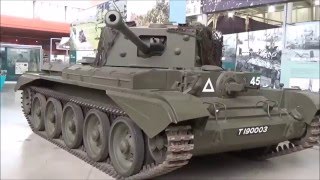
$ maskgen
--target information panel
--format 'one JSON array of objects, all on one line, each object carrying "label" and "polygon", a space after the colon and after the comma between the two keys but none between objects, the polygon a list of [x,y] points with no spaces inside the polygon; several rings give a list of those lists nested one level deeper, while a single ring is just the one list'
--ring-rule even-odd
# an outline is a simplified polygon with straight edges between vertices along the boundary
[{"label": "information panel", "polygon": [[320,57],[320,29],[319,21],[315,22],[311,22],[299,23],[292,25],[288,25],[286,32],[286,47],[283,52],[282,59],[282,65],[281,82],[284,82],[285,87],[292,88],[299,88],[304,90],[308,90],[316,92],[319,92]]},{"label": "information panel", "polygon": [[282,40],[283,33],[282,32],[282,28],[277,28],[273,29],[256,31],[240,33],[238,34],[237,45],[237,50],[236,59],[237,63],[236,70],[245,72],[254,72],[261,73],[261,86],[266,87],[279,88],[281,68]]}]

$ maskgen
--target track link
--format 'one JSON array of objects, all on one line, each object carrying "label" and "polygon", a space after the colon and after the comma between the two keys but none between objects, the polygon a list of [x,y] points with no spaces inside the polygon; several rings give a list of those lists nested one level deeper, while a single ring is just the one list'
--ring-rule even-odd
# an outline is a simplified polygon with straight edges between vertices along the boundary
[{"label": "track link", "polygon": [[[163,175],[182,167],[188,163],[192,156],[191,150],[192,151],[194,147],[192,142],[194,137],[192,133],[191,126],[171,126],[166,129],[165,132],[167,136],[168,145],[168,149],[165,160],[159,164],[155,164],[155,163],[144,165],[140,172],[132,176],[128,177],[124,177],[118,174],[112,165],[110,158],[103,162],[96,162],[90,159],[87,155],[83,146],[78,149],[71,149],[66,146],[61,135],[59,139],[52,139],[48,138],[45,131],[35,131],[33,127],[31,122],[32,118],[30,113],[26,112],[22,106],[23,112],[32,131],[48,141],[54,144],[84,161],[116,179],[149,179],[158,176]],[[115,118],[118,116],[126,116],[126,113],[122,110],[118,108],[111,105],[100,104],[87,100],[83,98],[70,96],[62,93],[58,92],[45,88],[32,86],[30,87],[31,91],[31,100],[35,93],[40,93],[47,97],[52,97],[60,100],[66,102],[72,102],[77,104],[83,107],[97,109],[106,113],[111,117]]]}]

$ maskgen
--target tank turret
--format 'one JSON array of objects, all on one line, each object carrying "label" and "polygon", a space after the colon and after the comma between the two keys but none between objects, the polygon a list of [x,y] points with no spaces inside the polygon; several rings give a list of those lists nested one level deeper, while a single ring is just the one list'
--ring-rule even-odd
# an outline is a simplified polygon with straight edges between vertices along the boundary
[{"label": "tank turret", "polygon": [[159,54],[156,52],[162,52],[164,49],[163,43],[155,41],[150,43],[150,45],[149,45],[143,41],[133,32],[130,29],[123,20],[123,19],[120,12],[116,11],[112,10],[114,11],[109,11],[105,16],[105,20],[106,26],[117,30],[121,32],[123,34],[132,42],[137,46],[140,51],[147,55]]}]

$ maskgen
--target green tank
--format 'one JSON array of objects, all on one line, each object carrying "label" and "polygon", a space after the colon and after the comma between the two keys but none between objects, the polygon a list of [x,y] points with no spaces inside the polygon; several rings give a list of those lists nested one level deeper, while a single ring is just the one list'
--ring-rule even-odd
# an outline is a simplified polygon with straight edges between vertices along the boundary
[{"label": "green tank", "polygon": [[319,94],[295,89],[260,89],[260,74],[254,73],[224,71],[221,67],[221,56],[222,46],[221,35],[202,25],[176,25],[152,24],[148,27],[129,27],[134,23],[125,23],[117,11],[109,11],[105,16],[106,27],[102,30],[96,58],[83,60],[78,64],[64,66],[51,63],[42,65],[42,72],[26,73],[19,78],[15,90],[22,90],[22,109],[31,128],[35,133],[111,176],[118,179],[148,179],[168,173],[186,165],[193,156],[200,156],[226,152],[238,152],[245,155],[249,158],[266,159],[303,150],[317,144],[319,137]]}]

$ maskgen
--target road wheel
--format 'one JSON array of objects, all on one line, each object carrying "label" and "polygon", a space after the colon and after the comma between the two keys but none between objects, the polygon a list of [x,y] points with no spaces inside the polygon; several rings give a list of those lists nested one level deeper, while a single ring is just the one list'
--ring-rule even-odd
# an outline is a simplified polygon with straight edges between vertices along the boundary
[{"label": "road wheel", "polygon": [[64,106],[62,118],[61,124],[62,122],[62,134],[64,141],[69,148],[74,149],[79,148],[82,143],[83,131],[83,123],[84,119],[82,110],[80,106],[71,102],[69,102]]},{"label": "road wheel", "polygon": [[47,134],[49,138],[57,138],[60,136],[61,132],[61,121],[62,111],[62,107],[61,103],[57,99],[51,98],[50,97],[47,101],[45,109],[45,127]]},{"label": "road wheel", "polygon": [[88,155],[91,159],[98,162],[98,161],[102,161],[106,159],[108,155],[108,136],[110,128],[110,125],[108,116],[104,113],[95,109],[91,109],[87,114],[86,116],[84,125],[83,130],[83,139],[85,148]]},{"label": "road wheel", "polygon": [[139,172],[141,168],[144,161],[144,140],[142,132],[138,126],[130,119],[127,117],[118,117],[114,122],[111,127],[109,139],[109,151],[111,160],[114,167],[116,171],[120,174],[125,177],[130,176]]},{"label": "road wheel", "polygon": [[31,115],[32,116],[31,123],[32,126],[35,131],[43,131],[45,127],[44,124],[44,116],[45,112],[46,98],[41,94],[37,93],[34,97],[32,102]]}]

